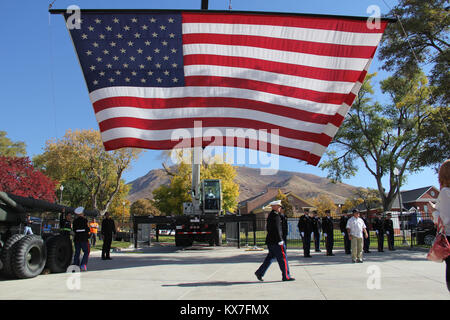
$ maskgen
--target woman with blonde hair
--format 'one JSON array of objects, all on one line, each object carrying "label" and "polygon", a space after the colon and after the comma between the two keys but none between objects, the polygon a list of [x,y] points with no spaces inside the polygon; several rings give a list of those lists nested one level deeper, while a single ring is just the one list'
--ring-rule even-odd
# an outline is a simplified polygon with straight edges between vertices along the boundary
[{"label": "woman with blonde hair", "polygon": [[[437,224],[438,215],[440,217],[444,225],[447,238],[450,243],[450,159],[445,161],[440,168],[438,177],[440,185],[440,193],[437,199],[436,205],[431,202],[430,203],[431,206],[437,210],[433,215]],[[450,291],[450,255],[445,259],[446,265],[446,281],[448,290]]]}]

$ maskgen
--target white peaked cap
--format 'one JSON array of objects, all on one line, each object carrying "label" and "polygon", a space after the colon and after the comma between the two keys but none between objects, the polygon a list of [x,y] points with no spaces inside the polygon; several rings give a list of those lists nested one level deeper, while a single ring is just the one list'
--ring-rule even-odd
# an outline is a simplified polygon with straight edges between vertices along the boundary
[{"label": "white peaked cap", "polygon": [[84,207],[77,207],[74,211],[74,213],[78,215],[83,213],[84,211]]},{"label": "white peaked cap", "polygon": [[281,201],[282,200],[274,200],[276,201],[271,201],[273,202],[269,203],[269,206],[276,206],[274,205],[282,206]]}]

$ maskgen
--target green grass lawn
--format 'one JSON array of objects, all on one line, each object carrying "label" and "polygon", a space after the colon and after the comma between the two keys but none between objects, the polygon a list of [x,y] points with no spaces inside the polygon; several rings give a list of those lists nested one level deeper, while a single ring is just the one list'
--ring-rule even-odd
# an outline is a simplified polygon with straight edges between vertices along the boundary
[{"label": "green grass lawn", "polygon": [[[111,248],[111,249],[116,248],[129,248],[129,247],[134,244],[130,242],[120,241],[112,241]],[[102,250],[103,242],[102,240],[97,240],[95,246],[91,247],[91,251],[93,251]]]}]

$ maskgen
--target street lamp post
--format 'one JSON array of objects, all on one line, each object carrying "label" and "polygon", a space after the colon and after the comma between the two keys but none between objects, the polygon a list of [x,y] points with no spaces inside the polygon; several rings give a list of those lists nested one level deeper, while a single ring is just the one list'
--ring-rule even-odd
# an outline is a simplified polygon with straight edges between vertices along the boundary
[{"label": "street lamp post", "polygon": [[125,218],[125,201],[123,201],[122,205],[123,203],[123,209],[122,224],[122,229],[124,224]]},{"label": "street lamp post", "polygon": [[60,187],[60,199],[59,203],[62,204],[62,195],[64,187],[62,184]]},{"label": "street lamp post", "polygon": [[397,191],[397,195],[399,200],[400,216],[401,223],[402,229],[403,245],[408,245],[407,240],[406,242],[405,227],[403,217],[402,205],[401,201],[400,188],[400,173],[398,169],[399,168],[395,168],[393,172],[397,179],[397,186],[398,184]]}]

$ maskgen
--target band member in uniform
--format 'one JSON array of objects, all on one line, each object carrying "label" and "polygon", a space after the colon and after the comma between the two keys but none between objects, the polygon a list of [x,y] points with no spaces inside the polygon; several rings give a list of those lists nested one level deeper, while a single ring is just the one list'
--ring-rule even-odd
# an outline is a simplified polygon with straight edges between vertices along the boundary
[{"label": "band member in uniform", "polygon": [[363,215],[361,215],[361,217],[365,224],[368,237],[363,239],[363,249],[364,253],[371,253],[369,249],[370,247],[370,235],[368,219],[368,212],[367,212]]},{"label": "band member in uniform", "polygon": [[380,213],[377,213],[373,223],[373,228],[375,231],[377,236],[378,252],[385,252],[383,251],[384,241],[384,230],[383,221],[380,216]]},{"label": "band member in uniform", "polygon": [[333,220],[329,209],[328,209],[326,210],[325,211],[326,217],[322,218],[322,228],[323,234],[326,240],[326,244],[327,256],[335,256],[332,252],[334,243],[334,231]]},{"label": "band member in uniform", "polygon": [[388,213],[384,222],[384,229],[386,233],[388,241],[388,246],[389,250],[394,251],[395,251],[394,244],[394,233],[393,222],[391,219],[392,215],[389,213]]},{"label": "band member in uniform", "polygon": [[345,253],[347,254],[351,254],[351,243],[349,239],[348,233],[346,228],[347,222],[350,217],[349,216],[348,210],[343,210],[340,220],[340,229],[344,239],[344,243]]},{"label": "band member in uniform", "polygon": [[72,229],[72,218],[71,213],[65,213],[65,208],[63,208],[60,217],[60,221],[59,228],[60,234],[65,236],[70,237],[70,236]]},{"label": "band member in uniform", "polygon": [[291,281],[296,280],[289,275],[289,270],[287,258],[284,248],[283,234],[282,231],[280,214],[279,213],[281,209],[281,200],[276,200],[269,204],[272,208],[272,209],[267,218],[266,228],[267,228],[266,244],[269,251],[264,261],[255,273],[258,280],[263,281],[263,276],[275,258],[277,260],[282,274],[282,281]]},{"label": "band member in uniform", "polygon": [[299,218],[298,226],[300,234],[301,234],[303,245],[304,257],[308,258],[313,257],[310,255],[311,235],[311,234],[313,230],[312,219],[309,215],[309,209],[305,209],[304,211],[304,215]]},{"label": "band member in uniform", "polygon": [[[80,266],[82,271],[87,271],[87,267],[88,259],[90,251],[89,236],[89,231],[88,220],[84,216],[84,207],[79,207],[74,210],[74,213],[78,216],[73,220],[74,242],[75,250],[73,264]],[[80,257],[81,249],[83,252],[83,256],[80,265]]]},{"label": "band member in uniform", "polygon": [[312,221],[313,229],[314,242],[315,246],[315,252],[321,252],[320,247],[320,235],[322,227],[321,225],[321,221],[316,210],[314,210],[313,213]]},{"label": "band member in uniform", "polygon": [[102,253],[102,260],[113,260],[110,256],[110,252],[112,240],[113,238],[113,234],[116,234],[116,229],[114,220],[111,218],[109,212],[106,212],[103,219],[101,232],[103,240]]}]

